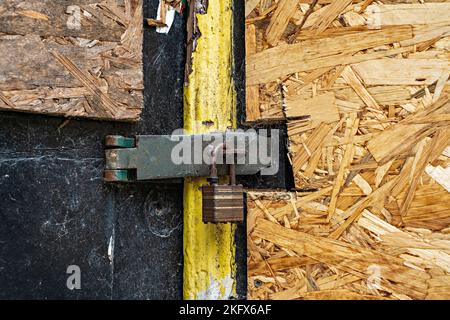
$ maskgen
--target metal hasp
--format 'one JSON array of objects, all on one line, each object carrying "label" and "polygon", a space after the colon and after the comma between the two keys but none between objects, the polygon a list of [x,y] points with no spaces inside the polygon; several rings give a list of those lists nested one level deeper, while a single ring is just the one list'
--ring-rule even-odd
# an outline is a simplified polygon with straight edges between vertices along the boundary
[{"label": "metal hasp", "polygon": [[[174,179],[188,177],[207,177],[210,173],[210,150],[225,140],[231,140],[238,141],[234,156],[221,156],[222,162],[217,163],[218,175],[227,175],[226,165],[236,161],[236,175],[255,175],[263,169],[271,166],[271,162],[263,164],[258,156],[254,155],[256,146],[261,143],[260,138],[257,134],[251,134],[247,132],[227,132],[225,133],[215,133],[192,135],[139,135],[133,138],[128,138],[120,136],[107,136],[105,143],[106,162],[104,176],[106,182],[127,182],[149,180]],[[267,155],[266,159],[270,157],[271,147],[266,145]],[[262,142],[271,144],[269,140]]]}]

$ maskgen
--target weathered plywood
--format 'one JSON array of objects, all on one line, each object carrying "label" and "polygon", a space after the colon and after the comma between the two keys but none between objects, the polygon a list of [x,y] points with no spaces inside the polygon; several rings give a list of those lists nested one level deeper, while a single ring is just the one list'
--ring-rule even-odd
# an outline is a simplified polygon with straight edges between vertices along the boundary
[{"label": "weathered plywood", "polygon": [[13,0],[0,3],[0,51],[2,55],[0,62],[0,109],[72,117],[85,117],[97,119],[132,121],[138,120],[143,106],[143,86],[142,53],[143,29],[142,0],[122,0],[108,1],[82,0],[60,1],[31,0],[25,1]]}]

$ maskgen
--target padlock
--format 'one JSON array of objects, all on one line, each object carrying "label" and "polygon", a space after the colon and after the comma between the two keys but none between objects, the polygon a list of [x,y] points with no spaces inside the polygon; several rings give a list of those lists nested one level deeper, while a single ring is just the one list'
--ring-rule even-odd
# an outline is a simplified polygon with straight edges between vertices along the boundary
[{"label": "padlock", "polygon": [[225,150],[225,145],[220,145],[212,151],[211,169],[209,181],[209,185],[202,186],[202,218],[204,223],[218,223],[241,222],[243,221],[244,210],[243,187],[242,185],[236,185],[236,175],[235,164],[229,164],[230,185],[219,185],[216,162],[216,155],[219,148],[221,147]]}]

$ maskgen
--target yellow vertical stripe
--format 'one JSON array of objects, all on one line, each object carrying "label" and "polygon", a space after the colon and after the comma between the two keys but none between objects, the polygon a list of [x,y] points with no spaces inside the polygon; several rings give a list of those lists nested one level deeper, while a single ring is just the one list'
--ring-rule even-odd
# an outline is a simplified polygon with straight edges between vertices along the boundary
[{"label": "yellow vertical stripe", "polygon": [[[189,77],[189,86],[185,88],[184,97],[184,127],[187,134],[204,133],[212,131],[224,131],[230,127],[235,127],[236,123],[235,93],[232,76],[232,0],[210,0],[207,13],[203,15],[198,15],[198,25],[202,34],[198,41],[196,50],[193,54],[193,71]],[[202,222],[202,200],[200,186],[206,183],[206,179],[200,178],[186,178],[184,186],[184,240],[183,244],[184,258],[183,293],[185,299],[226,299],[235,294],[235,252],[234,235],[235,227],[231,224],[207,225]]]}]

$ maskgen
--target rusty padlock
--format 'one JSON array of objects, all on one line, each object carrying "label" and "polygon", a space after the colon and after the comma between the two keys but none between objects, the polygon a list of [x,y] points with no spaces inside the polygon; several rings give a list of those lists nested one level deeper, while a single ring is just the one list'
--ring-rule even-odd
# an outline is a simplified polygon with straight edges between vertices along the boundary
[{"label": "rusty padlock", "polygon": [[236,168],[234,163],[229,165],[230,185],[219,185],[219,180],[217,172],[217,152],[221,147],[225,152],[226,146],[224,143],[214,148],[211,154],[211,169],[209,181],[210,184],[202,186],[202,202],[203,206],[202,211],[202,218],[204,223],[218,223],[241,222],[243,221],[244,212],[243,185],[236,185]]}]

